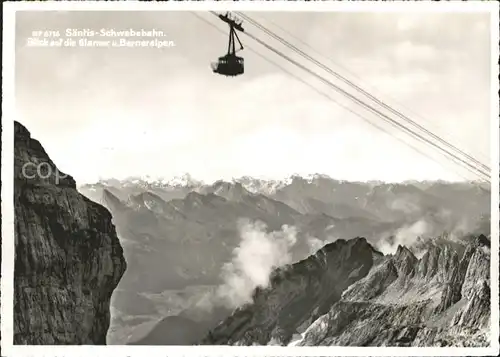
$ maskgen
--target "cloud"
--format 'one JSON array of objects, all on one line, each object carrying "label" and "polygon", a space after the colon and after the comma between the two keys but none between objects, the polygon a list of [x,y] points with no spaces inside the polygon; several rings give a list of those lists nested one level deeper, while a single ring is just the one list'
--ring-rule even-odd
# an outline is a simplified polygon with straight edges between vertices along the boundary
[{"label": "cloud", "polygon": [[252,302],[252,294],[255,288],[259,287],[264,288],[269,286],[271,272],[276,268],[282,266],[291,262],[292,258],[290,250],[295,244],[297,240],[297,233],[296,228],[284,225],[281,231],[267,232],[265,224],[258,222],[252,222],[245,220],[239,221],[239,230],[241,238],[241,243],[233,252],[233,257],[232,261],[224,265],[221,273],[224,282],[217,290],[216,295],[217,301],[224,301],[225,305],[235,308],[244,304]]},{"label": "cloud", "polygon": [[420,220],[416,222],[409,225],[405,225],[395,231],[393,235],[388,238],[378,241],[375,248],[384,254],[394,254],[400,244],[401,245],[410,248],[414,246],[418,241],[419,237],[423,236],[429,232],[429,227],[428,223],[424,220]]},{"label": "cloud", "polygon": [[404,246],[411,250],[415,255],[420,256],[427,248],[429,243],[434,242],[440,239],[445,239],[450,241],[461,242],[470,234],[486,233],[481,231],[481,217],[472,217],[468,216],[458,217],[453,217],[451,211],[443,209],[430,216],[423,217],[411,223],[402,226],[388,233],[385,233],[378,241],[374,243],[376,249],[385,254],[394,254],[399,245]]},{"label": "cloud", "polygon": [[309,249],[309,254],[313,254],[315,253],[324,246],[327,242],[311,236],[307,236],[307,242]]},{"label": "cloud", "polygon": [[394,52],[396,56],[402,60],[407,62],[410,61],[429,61],[435,59],[439,54],[433,46],[419,44],[415,44],[410,41],[404,41],[395,46]]}]

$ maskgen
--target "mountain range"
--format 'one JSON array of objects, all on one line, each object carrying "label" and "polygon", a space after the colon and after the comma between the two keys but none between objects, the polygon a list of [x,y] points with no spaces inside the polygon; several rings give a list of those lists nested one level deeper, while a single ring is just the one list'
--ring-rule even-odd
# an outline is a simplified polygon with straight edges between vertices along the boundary
[{"label": "mountain range", "polygon": [[[321,342],[311,339],[312,323],[328,314],[332,306],[344,303],[350,311],[358,302],[367,308],[359,314],[374,314],[373,307],[382,304],[378,313],[384,311],[385,301],[376,295],[397,296],[408,289],[407,297],[436,284],[433,301],[440,300],[447,279],[436,280],[411,277],[406,286],[395,255],[411,254],[412,271],[418,271],[421,261],[437,247],[446,246],[460,256],[479,235],[489,236],[490,196],[487,187],[479,183],[419,182],[392,183],[376,182],[347,182],[316,174],[309,177],[294,176],[282,181],[268,181],[249,177],[206,184],[187,175],[178,179],[153,181],[136,178],[124,180],[107,180],[78,187],[80,192],[110,210],[126,257],[127,269],[112,297],[112,320],[107,343],[150,344],[193,344],[202,343],[247,344],[289,343],[305,332],[300,344],[378,344],[382,343],[397,344],[393,338],[382,338],[369,341],[350,340],[343,336],[332,335]],[[322,266],[325,259],[342,260],[350,257],[356,260],[346,266],[335,266],[335,271],[325,275],[324,282],[309,285],[302,283],[294,287],[295,280],[319,279],[317,270],[307,273],[309,264]],[[341,298],[347,288],[369,276],[379,277],[388,273],[395,281],[378,282],[377,278],[367,284],[381,290],[362,296]],[[272,310],[280,314],[280,303],[285,311],[293,311],[301,315],[288,319],[280,315],[273,318],[262,317],[270,326],[264,337],[252,335],[252,326],[262,326],[263,322],[255,317],[255,308],[263,317]],[[300,295],[312,290],[323,295],[308,306]],[[361,245],[363,249],[351,251],[341,244]],[[336,286],[324,296],[318,286]],[[288,331],[280,338],[275,336],[277,326]],[[275,279],[287,281],[284,292],[273,292],[282,289]],[[289,298],[286,292],[293,287],[298,299]],[[262,301],[268,301],[270,293],[274,302],[272,306],[262,305]],[[251,266],[250,259],[261,261],[261,267]],[[295,263],[306,277],[294,274]],[[248,314],[254,316],[250,321],[240,317]],[[261,248],[252,248],[252,242],[259,242]],[[437,342],[428,338],[420,344]],[[410,324],[402,321],[401,329]],[[244,258],[248,251],[252,259]],[[242,338],[236,330],[248,337]]]},{"label": "mountain range", "polygon": [[206,184],[186,176],[180,179],[154,182],[139,179],[103,181],[78,187],[70,175],[37,175],[36,168],[25,163],[44,164],[54,172],[60,172],[43,147],[24,126],[16,122],[14,148],[15,267],[14,272],[14,344],[35,344],[249,345],[316,346],[487,346],[491,340],[490,281],[491,242],[490,227],[490,194],[488,188],[479,183],[419,182],[396,183],[339,181],[323,175],[297,176],[281,181],[268,181],[249,177]]}]

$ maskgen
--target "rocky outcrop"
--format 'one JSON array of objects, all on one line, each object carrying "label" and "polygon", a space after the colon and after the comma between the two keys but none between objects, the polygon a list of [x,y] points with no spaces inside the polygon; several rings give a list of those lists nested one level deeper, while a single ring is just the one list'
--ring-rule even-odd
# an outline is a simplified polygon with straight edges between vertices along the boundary
[{"label": "rocky outcrop", "polygon": [[432,247],[419,261],[406,248],[400,247],[394,256],[389,256],[385,262],[374,269],[364,278],[352,285],[343,295],[341,300],[334,304],[328,312],[316,320],[306,331],[297,345],[306,346],[329,345],[356,346],[489,346],[490,306],[490,280],[489,276],[490,258],[489,241],[485,236],[481,236],[468,244],[462,256],[448,245]]},{"label": "rocky outcrop", "polygon": [[272,274],[270,287],[265,289],[257,289],[254,293],[253,304],[247,305],[238,309],[227,319],[210,332],[208,336],[203,340],[202,344],[228,344],[249,345],[284,344],[288,343],[297,332],[303,330],[314,320],[329,310],[332,305],[339,300],[343,291],[350,285],[365,276],[372,267],[374,258],[374,251],[364,238],[356,238],[348,241],[339,240],[325,246],[315,254],[304,260],[277,270]]},{"label": "rocky outcrop", "polygon": [[16,121],[15,128],[14,163],[15,246],[14,321],[14,344],[105,344],[110,317],[110,298],[127,266],[108,210],[77,193],[74,178],[59,171],[38,141],[32,139],[27,129]]},{"label": "rocky outcrop", "polygon": [[489,276],[490,258],[489,240],[483,235],[464,245],[442,243],[431,246],[422,258],[418,259],[409,249],[400,246],[394,255],[381,256],[361,237],[349,241],[339,240],[326,246],[316,254],[303,261],[275,271],[271,286],[266,289],[255,290],[253,303],[239,309],[209,333],[202,343],[207,344],[252,345],[266,345],[331,346],[485,346],[489,345],[490,307],[490,280]]}]

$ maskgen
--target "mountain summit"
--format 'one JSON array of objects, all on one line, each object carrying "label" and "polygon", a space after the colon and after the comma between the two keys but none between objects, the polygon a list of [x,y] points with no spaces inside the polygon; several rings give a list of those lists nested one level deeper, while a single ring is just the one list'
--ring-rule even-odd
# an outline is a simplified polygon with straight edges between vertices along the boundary
[{"label": "mountain summit", "polygon": [[324,247],[307,259],[275,271],[271,285],[268,289],[255,290],[253,303],[241,307],[209,333],[201,344],[249,345],[352,346],[483,346],[489,345],[490,307],[490,295],[489,274],[490,260],[489,239],[482,235],[455,249],[450,246],[433,246],[420,260],[407,248],[399,246],[395,254],[384,256],[372,248],[363,237],[347,241],[339,240]]}]

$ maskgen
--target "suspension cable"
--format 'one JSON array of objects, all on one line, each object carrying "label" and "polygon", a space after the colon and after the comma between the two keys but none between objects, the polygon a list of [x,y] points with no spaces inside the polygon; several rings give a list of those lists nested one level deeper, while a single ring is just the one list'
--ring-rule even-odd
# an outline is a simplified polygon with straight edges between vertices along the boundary
[{"label": "suspension cable", "polygon": [[[491,171],[490,168],[473,157],[433,133],[421,125],[407,117],[399,111],[386,104],[351,81],[312,57],[301,50],[281,37],[277,35],[246,15],[238,12],[235,13],[240,16],[269,35],[305,58],[309,60],[345,83],[351,86],[387,110],[391,112],[415,127],[419,129],[436,140],[453,150],[461,154],[477,165],[481,166],[483,170]],[[482,174],[489,175],[488,173],[482,172]],[[471,167],[473,166],[467,163]]]},{"label": "suspension cable", "polygon": [[[352,72],[347,68],[334,61],[331,57],[326,56],[315,49],[305,41],[301,39],[275,22],[270,19],[265,20],[270,23],[274,26],[282,31],[292,38],[311,50],[311,51],[324,58],[335,65],[351,75],[353,77],[360,81],[363,81],[359,76]],[[401,107],[411,113],[418,118],[422,119],[424,122],[429,123],[429,121],[419,114],[398,101],[392,97],[386,94],[382,93]],[[479,164],[488,171],[490,171],[489,167],[485,165],[480,161],[462,151],[458,147],[455,149],[464,154],[462,155],[470,156],[470,158]],[[365,83],[369,88],[370,86],[372,90],[377,91],[377,88]],[[484,155],[480,154],[478,155],[484,158]],[[440,127],[438,123],[437,127]]]},{"label": "suspension cable", "polygon": [[[436,147],[452,158],[456,162],[457,160],[468,165],[466,169],[476,175],[476,172],[471,171],[471,168],[486,176],[484,179],[489,182],[488,175],[455,155],[451,154],[447,151],[436,145],[420,135],[407,128],[371,106],[363,102],[349,93],[324,78],[313,71],[270,46],[263,41],[252,35],[246,31],[244,31],[245,34],[257,42],[286,60],[304,70],[344,95],[366,108],[392,125],[407,132],[414,134],[419,140]],[[288,71],[278,64],[270,60],[266,57],[247,46],[252,52],[253,52],[267,61],[273,64],[295,79],[310,87],[311,88],[328,99],[366,121],[378,129],[383,131],[409,146],[418,152],[434,161],[435,160],[407,142],[399,138],[394,136],[378,125],[370,121],[358,113],[354,112],[351,108],[341,104],[330,96],[314,87],[299,77]],[[192,13],[203,21],[219,31],[224,32],[211,23],[195,13]],[[218,16],[215,12],[211,11],[211,13],[218,17]],[[459,174],[462,178],[466,178]]]},{"label": "suspension cable", "polygon": [[[469,171],[473,170],[484,176],[484,179],[489,180],[489,175],[482,170],[473,165],[454,154],[439,146],[413,130],[406,127],[400,123],[381,112],[371,105],[364,102],[320,75],[282,53],[258,38],[254,36],[247,31],[244,31],[245,34],[268,49],[277,54],[286,60],[311,74],[334,89],[376,115],[407,133],[411,134],[415,137],[436,148],[467,166]],[[218,16],[215,12],[210,12],[215,15]]]}]

